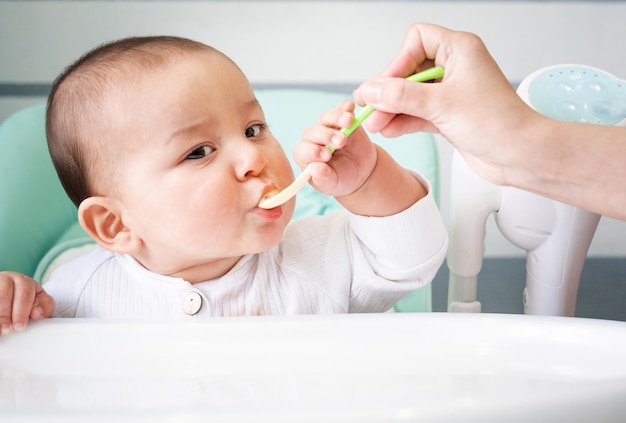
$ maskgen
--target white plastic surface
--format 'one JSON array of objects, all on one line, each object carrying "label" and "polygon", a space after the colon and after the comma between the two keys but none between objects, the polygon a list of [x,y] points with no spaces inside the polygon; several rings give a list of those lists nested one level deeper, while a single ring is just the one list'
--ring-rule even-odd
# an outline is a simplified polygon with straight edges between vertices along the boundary
[{"label": "white plastic surface", "polygon": [[[486,219],[493,213],[499,230],[511,243],[527,252],[527,276],[523,310],[528,314],[574,316],[580,277],[587,253],[600,219],[597,214],[511,187],[501,187],[487,182],[474,173],[459,154],[455,151],[452,165],[450,237],[447,263],[450,270],[448,311],[478,311],[476,294],[478,281],[483,259]],[[580,65],[557,65],[541,69],[527,76],[519,86],[517,92],[524,101],[540,112],[555,119],[626,126],[626,82],[599,69]]]},{"label": "white plastic surface", "polygon": [[572,64],[558,64],[540,69],[527,76],[519,85],[517,91],[521,98],[538,111],[554,119],[620,126],[626,126],[626,80],[621,79],[601,69],[586,65]]},{"label": "white plastic surface", "polygon": [[[499,230],[513,244],[527,251],[527,295],[524,307],[526,314],[574,316],[576,300],[580,278],[587,252],[600,218],[597,214],[515,188],[498,186],[481,178],[473,172],[456,150],[453,157],[453,182],[451,196],[450,240],[447,263],[450,270],[448,311],[481,311],[475,305],[477,301],[477,285],[483,260],[486,219],[493,213]],[[467,303],[468,307],[464,308],[461,303]]]},{"label": "white plastic surface", "polygon": [[26,332],[0,338],[0,422],[28,422],[378,422],[623,422],[626,410],[626,323],[572,318],[489,314],[405,314],[281,317],[223,318],[200,323],[142,322],[78,319],[57,319],[33,324]]}]

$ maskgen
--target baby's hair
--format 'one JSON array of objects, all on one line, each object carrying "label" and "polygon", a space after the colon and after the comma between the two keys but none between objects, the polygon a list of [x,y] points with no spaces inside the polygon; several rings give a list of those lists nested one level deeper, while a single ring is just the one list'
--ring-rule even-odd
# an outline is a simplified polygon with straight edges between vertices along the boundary
[{"label": "baby's hair", "polygon": [[99,191],[104,180],[113,177],[112,155],[101,155],[105,146],[112,141],[108,134],[115,133],[116,125],[104,112],[106,102],[120,85],[130,83],[140,78],[148,70],[157,68],[188,53],[205,52],[226,56],[209,46],[189,39],[172,36],[146,36],[125,38],[101,45],[86,53],[62,72],[54,81],[48,98],[46,118],[46,134],[51,157],[60,180],[67,194],[76,206],[92,195],[103,195]]}]

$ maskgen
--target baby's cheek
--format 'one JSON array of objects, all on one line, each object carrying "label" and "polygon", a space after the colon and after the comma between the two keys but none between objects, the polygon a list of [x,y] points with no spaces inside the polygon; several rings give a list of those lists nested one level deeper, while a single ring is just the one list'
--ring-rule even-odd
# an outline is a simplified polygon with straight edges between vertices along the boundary
[{"label": "baby's cheek", "polygon": [[294,172],[290,162],[287,158],[283,155],[281,159],[277,159],[276,163],[280,163],[280,173],[281,181],[284,185],[281,186],[286,186],[290,184],[295,178]]}]

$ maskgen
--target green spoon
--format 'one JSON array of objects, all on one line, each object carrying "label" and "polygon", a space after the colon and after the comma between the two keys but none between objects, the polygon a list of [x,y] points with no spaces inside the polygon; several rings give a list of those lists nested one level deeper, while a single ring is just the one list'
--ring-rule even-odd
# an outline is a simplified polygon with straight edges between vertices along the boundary
[{"label": "green spoon", "polygon": [[[299,176],[287,187],[274,195],[268,196],[262,199],[258,206],[264,209],[270,209],[283,204],[293,197],[309,180],[311,176],[310,169],[310,165],[307,165]],[[444,67],[437,66],[409,76],[405,79],[415,82],[422,82],[440,78],[444,75]],[[373,113],[374,109],[370,106],[366,104],[355,116],[353,122],[350,126],[341,130],[346,137],[350,136],[365,120],[368,117]],[[327,146],[330,151],[334,152],[333,147]]]}]

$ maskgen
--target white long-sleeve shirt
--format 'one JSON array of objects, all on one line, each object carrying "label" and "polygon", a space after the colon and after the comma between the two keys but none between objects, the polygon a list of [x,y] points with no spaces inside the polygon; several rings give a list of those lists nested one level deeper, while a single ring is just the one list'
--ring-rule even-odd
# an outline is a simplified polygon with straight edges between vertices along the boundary
[{"label": "white long-sleeve shirt", "polygon": [[195,317],[284,314],[318,314],[386,311],[405,295],[431,282],[445,257],[447,245],[447,232],[431,193],[408,209],[390,217],[363,217],[340,211],[329,215],[300,219],[289,224],[280,243],[264,253],[245,255],[226,275],[219,278],[193,284],[182,279],[156,274],[144,268],[130,256],[117,254],[99,248],[58,268],[44,287],[57,303],[53,316],[64,317],[148,318]]}]

